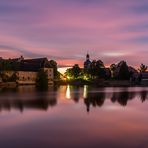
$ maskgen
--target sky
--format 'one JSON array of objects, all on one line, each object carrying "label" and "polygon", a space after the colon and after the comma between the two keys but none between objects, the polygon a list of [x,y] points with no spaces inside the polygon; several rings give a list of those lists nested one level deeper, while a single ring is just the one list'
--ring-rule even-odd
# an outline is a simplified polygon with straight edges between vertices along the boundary
[{"label": "sky", "polygon": [[82,66],[87,52],[90,54],[91,60],[96,59],[100,59],[104,61],[105,65],[109,65],[112,63],[116,63],[122,60],[126,60],[129,65],[137,66],[141,63],[148,64],[148,57],[147,59],[148,51],[148,0],[0,0],[0,56],[6,58],[14,58],[22,55],[26,58],[48,57],[50,59],[56,60],[60,66],[70,66],[76,63]]}]

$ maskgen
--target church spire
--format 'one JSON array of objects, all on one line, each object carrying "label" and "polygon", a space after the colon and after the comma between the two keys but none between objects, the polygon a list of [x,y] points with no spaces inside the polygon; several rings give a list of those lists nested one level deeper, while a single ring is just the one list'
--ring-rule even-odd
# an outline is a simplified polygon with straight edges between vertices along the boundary
[{"label": "church spire", "polygon": [[90,56],[87,51],[86,60],[89,60],[90,58]]}]

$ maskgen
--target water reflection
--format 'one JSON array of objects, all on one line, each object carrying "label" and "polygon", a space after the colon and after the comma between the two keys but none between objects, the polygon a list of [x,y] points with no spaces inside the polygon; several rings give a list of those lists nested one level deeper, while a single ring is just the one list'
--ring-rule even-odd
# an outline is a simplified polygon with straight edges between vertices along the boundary
[{"label": "water reflection", "polygon": [[84,85],[83,98],[87,98],[88,96],[88,86],[86,85]]},{"label": "water reflection", "polygon": [[11,111],[11,109],[16,109],[23,113],[24,109],[32,109],[43,110],[47,110],[49,106],[55,106],[57,103],[57,98],[56,93],[53,92],[57,91],[53,88],[50,88],[48,91],[44,92],[42,92],[36,91],[35,87],[31,87],[27,86],[27,87],[22,86],[14,90],[1,91],[0,100],[0,108],[1,112],[3,110]]},{"label": "water reflection", "polygon": [[122,106],[127,106],[128,102],[134,99],[139,99],[142,101],[140,102],[145,102],[148,98],[148,92],[147,88],[93,88],[86,85],[84,87],[72,86],[68,86],[70,85],[62,87],[65,89],[55,87],[51,87],[48,91],[45,91],[41,92],[36,90],[35,87],[30,86],[26,86],[18,87],[17,89],[9,90],[1,90],[0,99],[0,110],[6,110],[10,111],[12,109],[17,109],[21,112],[23,112],[25,108],[26,109],[30,109],[47,110],[51,106],[56,106],[58,101],[60,101],[59,94],[59,93],[64,95],[62,96],[65,96],[65,102],[67,99],[79,104],[80,99],[86,107],[86,111],[90,113],[91,106],[92,108],[97,107],[101,107],[105,105],[105,100],[109,100],[113,103],[117,103]]},{"label": "water reflection", "polygon": [[[128,101],[135,99],[140,98],[142,102],[146,101],[148,98],[148,90],[145,88],[110,88],[93,88],[85,85],[83,88],[83,94],[82,99],[84,99],[84,103],[86,106],[86,111],[89,112],[91,106],[94,107],[102,107],[104,104],[106,99],[112,100],[111,101],[112,103],[116,103],[116,102],[123,107],[127,105]],[[67,89],[70,95],[69,99],[73,100],[76,102],[78,102],[81,97],[81,91],[79,87],[71,86],[70,88],[70,85]]]},{"label": "water reflection", "polygon": [[68,84],[66,91],[66,99],[71,99],[70,86]]},{"label": "water reflection", "polygon": [[[39,91],[31,86],[23,86],[13,90],[1,90],[0,95],[0,144],[2,148],[24,148],[28,147],[43,148],[54,148],[58,147],[71,148],[81,148],[115,147],[125,148],[130,147],[148,147],[148,126],[147,110],[148,88],[94,88],[87,86],[82,87],[72,86],[61,86],[58,88],[52,87],[47,91]],[[21,114],[15,110],[17,110],[24,113]],[[7,112],[6,110],[10,111],[12,112]]]},{"label": "water reflection", "polygon": [[96,91],[94,92],[90,90],[90,91],[87,90],[88,93],[86,98],[84,100],[85,106],[86,104],[87,112],[91,111],[90,110],[90,106],[92,105],[94,107],[98,106],[101,107],[104,103],[105,99],[105,95],[104,88],[101,88],[102,91],[100,92],[101,91]]},{"label": "water reflection", "polygon": [[143,89],[140,93],[142,103],[143,102],[145,102],[148,97],[148,91],[144,90]]},{"label": "water reflection", "polygon": [[137,92],[128,92],[128,90],[124,90],[123,92],[113,92],[111,99],[111,100],[113,103],[118,102],[120,105],[125,106],[126,106],[128,101],[133,99],[134,97],[135,99],[136,93]]}]

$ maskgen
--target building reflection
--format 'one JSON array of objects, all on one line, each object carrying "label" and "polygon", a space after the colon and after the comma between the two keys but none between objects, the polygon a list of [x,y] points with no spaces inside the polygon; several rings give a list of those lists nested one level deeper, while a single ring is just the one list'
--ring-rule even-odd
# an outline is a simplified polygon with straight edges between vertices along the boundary
[{"label": "building reflection", "polygon": [[[0,99],[0,108],[1,112],[3,110],[11,111],[12,109],[16,109],[22,112],[26,109],[30,109],[45,110],[45,111],[51,106],[55,106],[57,103],[57,96],[55,91],[51,90],[51,89],[45,92],[41,92],[33,91],[30,89],[29,93],[26,93],[26,89],[24,88],[19,88],[17,91],[17,93],[13,92],[14,93],[10,92],[6,94],[1,94]],[[28,92],[28,87],[27,90]],[[34,91],[34,88],[33,89]]]}]

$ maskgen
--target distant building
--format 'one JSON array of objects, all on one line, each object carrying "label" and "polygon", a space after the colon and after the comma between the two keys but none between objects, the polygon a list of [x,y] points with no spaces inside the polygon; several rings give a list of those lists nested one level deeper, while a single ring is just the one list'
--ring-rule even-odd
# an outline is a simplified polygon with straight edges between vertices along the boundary
[{"label": "distant building", "polygon": [[90,55],[88,53],[86,56],[86,61],[84,63],[84,69],[86,69],[90,68],[92,62],[90,60]]}]

